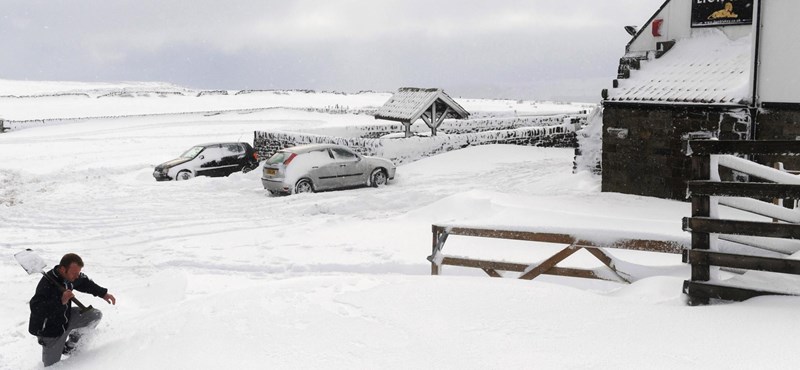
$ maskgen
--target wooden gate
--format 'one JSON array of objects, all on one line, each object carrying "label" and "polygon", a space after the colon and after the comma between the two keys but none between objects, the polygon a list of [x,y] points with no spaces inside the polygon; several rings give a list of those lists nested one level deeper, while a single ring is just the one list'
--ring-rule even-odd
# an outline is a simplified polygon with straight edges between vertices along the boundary
[{"label": "wooden gate", "polygon": [[[570,235],[540,231],[521,231],[457,227],[449,227],[433,225],[432,255],[427,258],[431,263],[431,275],[439,275],[443,265],[479,268],[492,277],[503,277],[498,271],[509,271],[522,273],[518,279],[531,280],[543,274],[605,280],[619,282],[631,282],[631,277],[623,271],[619,271],[615,265],[613,257],[605,252],[603,248],[609,248],[655,252],[680,254],[684,247],[681,243],[673,241],[633,239],[621,239],[616,242],[602,245]],[[560,244],[567,246],[542,262],[526,264],[476,259],[444,255],[443,250],[445,243],[450,235],[516,240]],[[608,268],[610,274],[599,274],[593,270],[572,268],[558,267],[556,265],[581,249],[585,249]]]}]

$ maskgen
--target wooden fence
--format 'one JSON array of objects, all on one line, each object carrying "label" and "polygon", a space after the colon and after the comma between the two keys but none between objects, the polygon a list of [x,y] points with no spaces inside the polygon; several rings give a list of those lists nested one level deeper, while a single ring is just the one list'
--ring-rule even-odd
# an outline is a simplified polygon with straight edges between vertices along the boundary
[{"label": "wooden fence", "polygon": [[[714,141],[692,140],[688,142],[687,155],[692,155],[692,179],[687,183],[692,203],[692,217],[683,219],[683,229],[692,233],[691,250],[684,251],[683,260],[691,265],[691,279],[684,282],[683,292],[689,296],[689,305],[709,304],[710,298],[737,301],[742,301],[756,296],[772,294],[781,295],[786,292],[773,291],[768,287],[761,289],[743,288],[717,281],[711,282],[710,270],[712,266],[800,275],[800,261],[786,259],[716,252],[711,250],[711,234],[718,234],[721,239],[737,242],[752,248],[770,249],[770,245],[779,246],[781,239],[795,241],[800,240],[800,226],[796,221],[795,214],[783,212],[776,205],[775,209],[759,204],[762,200],[783,199],[800,199],[800,182],[783,183],[769,182],[746,183],[712,180],[712,163],[717,163],[718,157],[711,156],[742,154],[753,155],[800,155],[800,141]],[[732,197],[725,205],[769,217],[775,216],[780,222],[762,222],[722,219],[716,217],[717,197]],[[763,178],[769,171],[755,171],[751,175]],[[735,168],[740,172],[744,168]]]}]

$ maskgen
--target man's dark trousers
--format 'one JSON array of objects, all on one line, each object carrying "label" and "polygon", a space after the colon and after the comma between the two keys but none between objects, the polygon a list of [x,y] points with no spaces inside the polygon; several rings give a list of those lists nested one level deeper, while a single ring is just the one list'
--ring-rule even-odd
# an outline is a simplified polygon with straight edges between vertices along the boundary
[{"label": "man's dark trousers", "polygon": [[71,315],[66,329],[62,335],[58,337],[39,337],[39,343],[43,345],[42,360],[45,366],[49,366],[60,361],[63,350],[67,339],[69,335],[73,330],[88,327],[92,328],[96,327],[102,317],[102,312],[96,309],[92,309],[82,314],[80,312],[80,308],[74,307],[71,310]]}]

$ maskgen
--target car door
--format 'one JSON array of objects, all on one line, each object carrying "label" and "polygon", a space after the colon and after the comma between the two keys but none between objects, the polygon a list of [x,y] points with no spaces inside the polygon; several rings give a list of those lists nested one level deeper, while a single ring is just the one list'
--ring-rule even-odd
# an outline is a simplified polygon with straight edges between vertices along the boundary
[{"label": "car door", "polygon": [[221,144],[221,152],[222,156],[219,169],[220,176],[227,176],[235,172],[239,171],[243,168],[245,152],[244,148],[238,143]]},{"label": "car door", "polygon": [[363,185],[364,171],[361,165],[360,166],[361,159],[357,154],[345,148],[331,148],[335,163],[338,169],[337,178],[337,187],[348,187],[352,186]]},{"label": "car door", "polygon": [[199,168],[195,169],[198,176],[223,176],[221,169],[221,163],[223,155],[222,149],[219,144],[215,144],[204,147],[206,148],[199,154],[198,158],[200,159]]},{"label": "car door", "polygon": [[328,149],[320,149],[305,154],[309,159],[310,166],[309,175],[313,182],[316,190],[322,190],[336,188],[337,186],[337,179],[339,171],[338,165],[334,160],[333,156]]}]

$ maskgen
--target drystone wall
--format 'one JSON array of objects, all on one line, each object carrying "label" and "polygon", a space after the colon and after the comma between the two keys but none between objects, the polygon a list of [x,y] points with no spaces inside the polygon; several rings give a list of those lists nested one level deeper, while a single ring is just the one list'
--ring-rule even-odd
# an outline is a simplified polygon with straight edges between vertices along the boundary
[{"label": "drystone wall", "polygon": [[254,145],[261,158],[267,158],[279,150],[298,145],[320,143],[338,144],[349,147],[363,155],[383,157],[391,160],[397,165],[408,163],[427,157],[446,152],[471,146],[491,144],[505,144],[550,147],[566,147],[575,148],[576,140],[573,123],[540,127],[530,127],[511,130],[500,130],[454,135],[440,135],[433,137],[416,137],[396,139],[380,139],[353,137],[338,137],[297,133],[258,131],[254,132]]},{"label": "drystone wall", "polygon": [[[558,115],[536,116],[491,117],[461,120],[446,119],[437,129],[437,133],[453,135],[503,130],[511,130],[528,127],[556,126],[567,123],[585,125],[587,114],[556,114]],[[375,125],[356,125],[340,127],[328,127],[303,131],[303,133],[327,136],[356,137],[376,139],[388,134],[405,132],[405,127],[401,122],[377,121]],[[411,131],[415,133],[429,133],[430,129],[421,120],[411,126]]]}]

